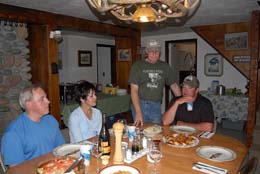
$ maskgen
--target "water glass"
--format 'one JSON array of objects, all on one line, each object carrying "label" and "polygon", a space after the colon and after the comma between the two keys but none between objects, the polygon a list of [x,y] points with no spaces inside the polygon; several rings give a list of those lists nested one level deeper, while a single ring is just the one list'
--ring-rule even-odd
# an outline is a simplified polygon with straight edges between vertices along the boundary
[{"label": "water glass", "polygon": [[159,140],[154,140],[150,142],[149,146],[149,150],[148,154],[150,159],[154,162],[153,165],[154,163],[153,168],[153,172],[150,174],[158,174],[156,170],[156,164],[161,160],[162,156],[162,148],[161,141]]},{"label": "water glass", "polygon": [[103,154],[103,150],[102,147],[98,147],[98,144],[95,144],[92,148],[92,152],[91,153],[96,159],[96,171],[98,174],[99,170],[99,159],[102,155]]}]

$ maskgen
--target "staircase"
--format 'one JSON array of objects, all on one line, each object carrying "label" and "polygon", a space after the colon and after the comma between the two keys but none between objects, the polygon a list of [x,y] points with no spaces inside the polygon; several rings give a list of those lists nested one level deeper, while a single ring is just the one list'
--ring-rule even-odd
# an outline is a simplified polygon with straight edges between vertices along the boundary
[{"label": "staircase", "polygon": [[253,143],[249,150],[249,159],[254,156],[256,156],[258,159],[258,167],[256,172],[254,173],[260,173],[260,162],[259,164],[260,160],[260,137],[259,139],[260,135],[260,111],[258,111],[256,115],[256,124],[254,130],[253,139]]}]

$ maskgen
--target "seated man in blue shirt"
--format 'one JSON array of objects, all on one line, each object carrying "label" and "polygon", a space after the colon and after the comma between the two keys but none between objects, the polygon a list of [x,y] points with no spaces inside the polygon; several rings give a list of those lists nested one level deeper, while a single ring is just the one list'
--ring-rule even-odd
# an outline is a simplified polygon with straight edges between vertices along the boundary
[{"label": "seated man in blue shirt", "polygon": [[28,87],[21,91],[19,98],[19,102],[21,106],[25,111],[17,118],[11,122],[3,136],[2,140],[1,149],[5,165],[9,165],[11,167],[18,164],[31,159],[50,152],[56,147],[65,143],[64,139],[59,128],[59,124],[53,116],[48,114],[49,112],[49,101],[44,91],[39,85],[33,85]]},{"label": "seated man in blue shirt", "polygon": [[163,115],[163,124],[166,125],[173,123],[177,125],[182,125],[194,127],[202,131],[212,131],[214,126],[214,114],[211,102],[206,98],[200,95],[199,92],[199,83],[198,79],[194,76],[189,76],[185,77],[185,78],[182,85],[182,91],[181,89],[182,96],[178,97],[172,101],[169,108]]}]

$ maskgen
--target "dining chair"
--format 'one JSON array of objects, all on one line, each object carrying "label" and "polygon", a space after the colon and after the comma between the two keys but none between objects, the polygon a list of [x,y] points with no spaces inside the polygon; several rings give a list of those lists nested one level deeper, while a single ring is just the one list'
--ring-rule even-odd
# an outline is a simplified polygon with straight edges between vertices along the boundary
[{"label": "dining chair", "polygon": [[4,165],[1,152],[0,153],[0,162],[3,173],[4,172],[8,171],[7,170],[7,166]]},{"label": "dining chair", "polygon": [[239,170],[238,174],[255,174],[255,172],[257,168],[258,163],[258,159],[257,157],[253,157],[243,165]]}]

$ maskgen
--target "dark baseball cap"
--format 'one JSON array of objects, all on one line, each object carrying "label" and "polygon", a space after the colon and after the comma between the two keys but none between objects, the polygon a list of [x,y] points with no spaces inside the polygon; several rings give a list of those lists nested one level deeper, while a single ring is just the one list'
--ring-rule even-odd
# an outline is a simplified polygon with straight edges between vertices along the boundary
[{"label": "dark baseball cap", "polygon": [[185,77],[184,82],[183,80],[182,87],[184,85],[188,85],[190,87],[195,88],[199,88],[199,86],[200,84],[198,79],[196,79],[198,78],[192,75],[188,75],[190,76]]}]

